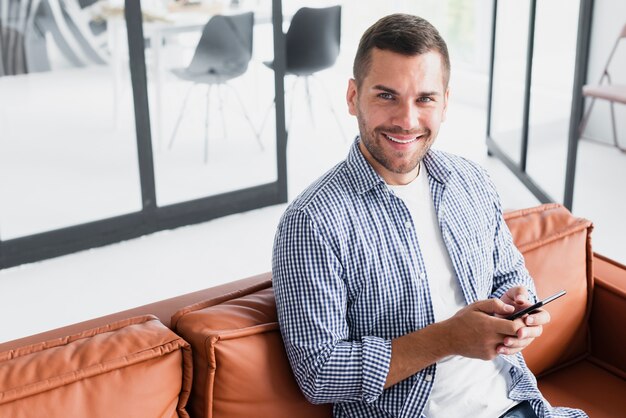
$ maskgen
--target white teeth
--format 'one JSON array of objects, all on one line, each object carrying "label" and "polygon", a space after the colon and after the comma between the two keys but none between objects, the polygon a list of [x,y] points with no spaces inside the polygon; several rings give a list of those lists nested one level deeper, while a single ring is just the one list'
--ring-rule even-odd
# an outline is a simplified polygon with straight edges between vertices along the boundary
[{"label": "white teeth", "polygon": [[392,141],[398,143],[402,144],[406,144],[414,141],[418,138],[417,137],[407,140],[403,140],[389,136],[390,135],[385,134],[386,137]]}]

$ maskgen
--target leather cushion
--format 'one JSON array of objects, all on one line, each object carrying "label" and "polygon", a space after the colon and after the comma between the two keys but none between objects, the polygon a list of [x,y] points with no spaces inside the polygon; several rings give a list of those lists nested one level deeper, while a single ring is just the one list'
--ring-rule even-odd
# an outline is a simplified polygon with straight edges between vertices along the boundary
[{"label": "leather cushion", "polygon": [[188,417],[184,408],[189,394],[191,383],[191,351],[188,344],[161,323],[152,314],[120,321],[69,336],[1,352],[0,359],[0,416],[15,417],[66,417],[70,416],[109,417],[135,417],[139,416]]},{"label": "leather cushion", "polygon": [[623,417],[626,410],[626,380],[620,378],[587,360],[583,360],[573,365],[545,376],[538,381],[541,392],[552,405],[564,406],[582,409],[592,418],[610,418]]},{"label": "leather cushion", "polygon": [[545,308],[551,315],[551,322],[544,327],[544,333],[522,352],[531,370],[537,375],[547,372],[555,367],[584,357],[589,351],[588,347],[589,341],[587,320],[590,312],[590,294],[593,286],[591,264],[592,254],[590,244],[591,221],[574,217],[566,208],[557,204],[545,204],[537,207],[505,213],[504,217],[513,237],[515,244],[524,256],[526,266],[534,280],[539,298],[544,298],[562,289],[568,291],[565,296],[549,304]]},{"label": "leather cushion", "polygon": [[224,296],[218,300],[204,302],[183,310],[175,315],[172,321],[177,333],[191,343],[194,355],[194,381],[189,409],[194,417],[225,417],[234,418],[263,417],[284,418],[331,417],[331,405],[315,405],[308,403],[300,391],[291,371],[278,327],[273,289],[269,280],[263,288],[255,287],[245,292],[238,292],[232,300]]}]

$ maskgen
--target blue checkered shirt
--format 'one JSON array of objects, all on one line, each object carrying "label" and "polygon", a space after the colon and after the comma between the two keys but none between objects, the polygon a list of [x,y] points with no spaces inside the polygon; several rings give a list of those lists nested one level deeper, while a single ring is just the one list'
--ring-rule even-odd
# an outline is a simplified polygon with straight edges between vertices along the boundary
[{"label": "blue checkered shirt", "polygon": [[[272,272],[280,326],[289,360],[300,388],[309,401],[316,403],[334,403],[334,417],[421,417],[438,371],[435,363],[388,389],[383,388],[389,369],[392,339],[425,327],[435,322],[428,282],[428,276],[420,250],[420,243],[414,230],[410,213],[403,201],[395,195],[367,162],[359,149],[357,138],[346,159],[328,172],[291,203],[280,221],[275,239]],[[499,298],[512,286],[520,285],[528,288],[534,296],[534,286],[504,221],[496,190],[483,169],[465,159],[431,149],[422,160],[428,172],[429,185],[444,241],[467,304],[491,297]],[[508,396],[514,400],[529,400],[540,417],[585,416],[582,412],[563,408],[552,408],[542,399],[534,377],[519,354],[503,358],[510,363],[511,387]]]}]

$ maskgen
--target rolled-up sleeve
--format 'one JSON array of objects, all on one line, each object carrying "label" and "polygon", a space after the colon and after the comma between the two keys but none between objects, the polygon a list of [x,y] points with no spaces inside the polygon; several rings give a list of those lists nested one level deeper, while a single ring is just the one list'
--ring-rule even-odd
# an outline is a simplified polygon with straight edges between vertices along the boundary
[{"label": "rolled-up sleeve", "polygon": [[291,209],[284,214],[279,225],[275,239],[272,266],[273,284],[276,296],[279,323],[287,354],[296,379],[302,391],[309,401],[315,403],[358,401],[372,402],[381,395],[388,372],[391,356],[391,340],[372,336],[350,340],[349,326],[346,319],[347,303],[347,291],[343,278],[343,267],[338,256],[334,252],[311,218],[303,210]]},{"label": "rolled-up sleeve", "polygon": [[494,269],[493,290],[492,297],[501,298],[509,288],[516,286],[523,286],[529,291],[529,295],[532,300],[536,302],[536,292],[534,283],[525,266],[524,258],[515,245],[509,229],[503,217],[503,213],[499,197],[493,184],[486,174],[491,198],[493,199],[495,219],[494,249],[493,256]]}]

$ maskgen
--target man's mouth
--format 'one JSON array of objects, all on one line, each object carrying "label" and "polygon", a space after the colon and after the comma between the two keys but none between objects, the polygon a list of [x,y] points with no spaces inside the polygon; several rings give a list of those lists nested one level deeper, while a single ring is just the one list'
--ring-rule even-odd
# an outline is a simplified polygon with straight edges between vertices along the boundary
[{"label": "man's mouth", "polygon": [[388,134],[383,133],[383,137],[384,136],[391,141],[400,144],[408,144],[418,140],[421,136],[421,135],[414,136],[414,135],[410,136],[404,135],[398,135],[392,136]]}]

